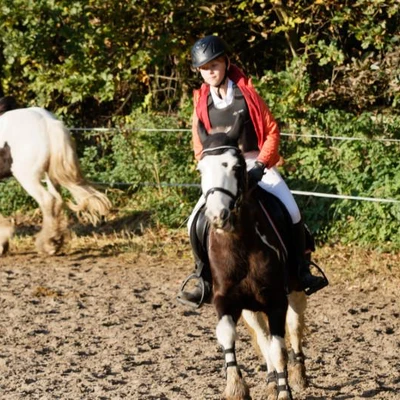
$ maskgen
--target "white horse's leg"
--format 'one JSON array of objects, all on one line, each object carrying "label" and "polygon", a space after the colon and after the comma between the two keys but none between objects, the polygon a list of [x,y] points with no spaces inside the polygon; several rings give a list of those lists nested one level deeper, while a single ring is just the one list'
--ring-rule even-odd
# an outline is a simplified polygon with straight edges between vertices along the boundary
[{"label": "white horse's leg", "polygon": [[289,356],[289,378],[291,387],[296,391],[304,390],[307,386],[307,382],[302,345],[305,322],[304,317],[307,303],[307,299],[304,292],[295,292],[295,291],[289,294],[289,305],[286,322],[291,346],[291,350]]},{"label": "white horse's leg", "polygon": [[63,202],[62,198],[56,187],[53,184],[49,178],[47,172],[45,175],[45,180],[48,190],[49,193],[53,196],[55,200],[54,203],[53,214],[56,218],[57,217],[61,214],[62,210]]},{"label": "white horse's leg", "polygon": [[271,337],[270,336],[268,324],[265,314],[248,310],[242,310],[242,316],[256,342],[255,345],[263,357],[266,363],[268,372],[267,379],[267,400],[275,400],[277,396],[277,384],[275,374],[275,369],[269,355],[269,349]]},{"label": "white horse's leg", "polygon": [[243,310],[242,316],[255,335],[258,347],[262,354],[267,364],[268,371],[267,384],[267,400],[273,400],[277,399],[286,400],[291,399],[290,391],[287,378],[287,358],[284,337],[270,334],[268,323],[265,314],[258,312],[254,312],[247,310]]},{"label": "white horse's leg", "polygon": [[9,241],[14,231],[14,228],[11,222],[7,220],[0,215],[0,256],[5,254],[8,252],[9,248]]},{"label": "white horse's leg", "polygon": [[240,400],[249,399],[249,390],[241,374],[239,367],[237,366],[235,350],[236,332],[236,326],[231,316],[229,315],[224,315],[219,321],[217,325],[216,332],[217,338],[224,351],[227,383],[224,393],[224,397],[228,400]]},{"label": "white horse's leg", "polygon": [[19,181],[21,185],[37,202],[42,212],[43,218],[42,230],[37,237],[36,244],[38,251],[51,255],[53,255],[58,251],[62,244],[63,236],[59,228],[59,221],[56,217],[57,210],[60,208],[59,201],[56,197],[45,189],[42,185],[38,176],[34,174],[27,174],[25,171],[14,171],[14,177]]},{"label": "white horse's leg", "polygon": [[283,337],[276,335],[271,335],[271,340],[269,349],[270,357],[275,369],[277,385],[278,395],[277,400],[292,400],[288,382],[287,367],[287,354],[286,350],[285,341]]},{"label": "white horse's leg", "polygon": [[54,201],[53,214],[55,226],[55,235],[53,239],[57,251],[60,250],[64,243],[65,239],[67,235],[67,222],[65,217],[63,213],[63,200],[59,192],[59,186],[56,187],[50,179],[47,173],[45,175],[45,179],[49,193],[54,197]]},{"label": "white horse's leg", "polygon": [[[258,312],[254,312],[247,310],[243,310],[242,316],[255,337],[257,345],[265,360],[266,361],[268,373],[267,378],[267,400],[284,399],[291,399],[288,386],[286,370],[287,361],[284,338],[276,335],[271,336],[269,329],[268,322],[265,314]],[[278,386],[281,387],[278,394]],[[283,389],[287,387],[287,391]]]}]

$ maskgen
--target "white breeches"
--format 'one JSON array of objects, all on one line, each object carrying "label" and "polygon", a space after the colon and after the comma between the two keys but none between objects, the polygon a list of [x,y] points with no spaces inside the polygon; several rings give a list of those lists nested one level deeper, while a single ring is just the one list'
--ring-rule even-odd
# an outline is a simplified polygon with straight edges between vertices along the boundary
[{"label": "white breeches", "polygon": [[[271,167],[273,168],[267,169],[262,179],[259,183],[259,186],[268,192],[276,196],[285,206],[291,217],[293,224],[300,222],[301,218],[300,211],[294,198],[291,192],[276,167]],[[253,167],[259,153],[257,152],[250,152],[244,154],[247,166],[247,171]]]},{"label": "white breeches", "polygon": [[[264,170],[266,171],[262,179],[259,183],[259,186],[266,191],[276,196],[285,206],[291,217],[293,224],[300,222],[301,218],[300,211],[292,194],[276,167]],[[187,226],[190,234],[190,228],[194,218],[198,211],[205,203],[204,195],[202,195],[195,206],[189,218]],[[259,153],[255,151],[253,152],[249,152],[244,154],[247,166],[247,170],[249,170],[253,167]]]}]

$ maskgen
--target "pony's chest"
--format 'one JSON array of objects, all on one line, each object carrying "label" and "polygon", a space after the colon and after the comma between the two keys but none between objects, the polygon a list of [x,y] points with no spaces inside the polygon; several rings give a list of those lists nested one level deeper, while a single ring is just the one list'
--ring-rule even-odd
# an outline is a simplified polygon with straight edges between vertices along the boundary
[{"label": "pony's chest", "polygon": [[210,232],[208,251],[210,261],[218,267],[228,269],[237,269],[238,267],[242,269],[247,269],[251,259],[251,251],[249,251],[248,241],[245,237],[234,234],[219,233],[215,231]]}]

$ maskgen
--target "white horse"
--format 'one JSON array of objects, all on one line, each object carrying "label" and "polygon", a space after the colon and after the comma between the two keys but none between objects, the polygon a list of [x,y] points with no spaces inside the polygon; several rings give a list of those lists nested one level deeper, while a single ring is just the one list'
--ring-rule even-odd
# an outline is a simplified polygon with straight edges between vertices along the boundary
[{"label": "white horse", "polygon": [[[99,192],[85,179],[82,173],[70,132],[61,121],[48,111],[42,108],[34,107],[17,109],[5,112],[0,118],[0,179],[13,176],[21,185],[38,203],[43,215],[43,226],[36,239],[36,247],[39,252],[52,255],[60,250],[64,242],[66,231],[62,210],[63,206],[63,201],[59,192],[60,186],[65,187],[71,194],[76,203],[69,202],[68,206],[83,220],[95,224],[111,210],[111,203],[105,194]],[[1,217],[0,222],[0,255],[8,251],[8,243],[13,231],[12,225]],[[46,184],[47,190],[42,183],[43,179]]]}]

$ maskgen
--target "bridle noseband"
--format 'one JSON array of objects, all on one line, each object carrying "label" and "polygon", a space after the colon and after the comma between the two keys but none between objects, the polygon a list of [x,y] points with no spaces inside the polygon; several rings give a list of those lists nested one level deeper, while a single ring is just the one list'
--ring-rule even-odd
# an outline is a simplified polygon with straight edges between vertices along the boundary
[{"label": "bridle noseband", "polygon": [[205,196],[205,200],[207,201],[208,196],[215,193],[216,192],[221,192],[231,197],[231,198],[234,203],[237,199],[237,196],[236,196],[230,191],[224,188],[220,187],[213,187],[208,190],[204,196]]}]

